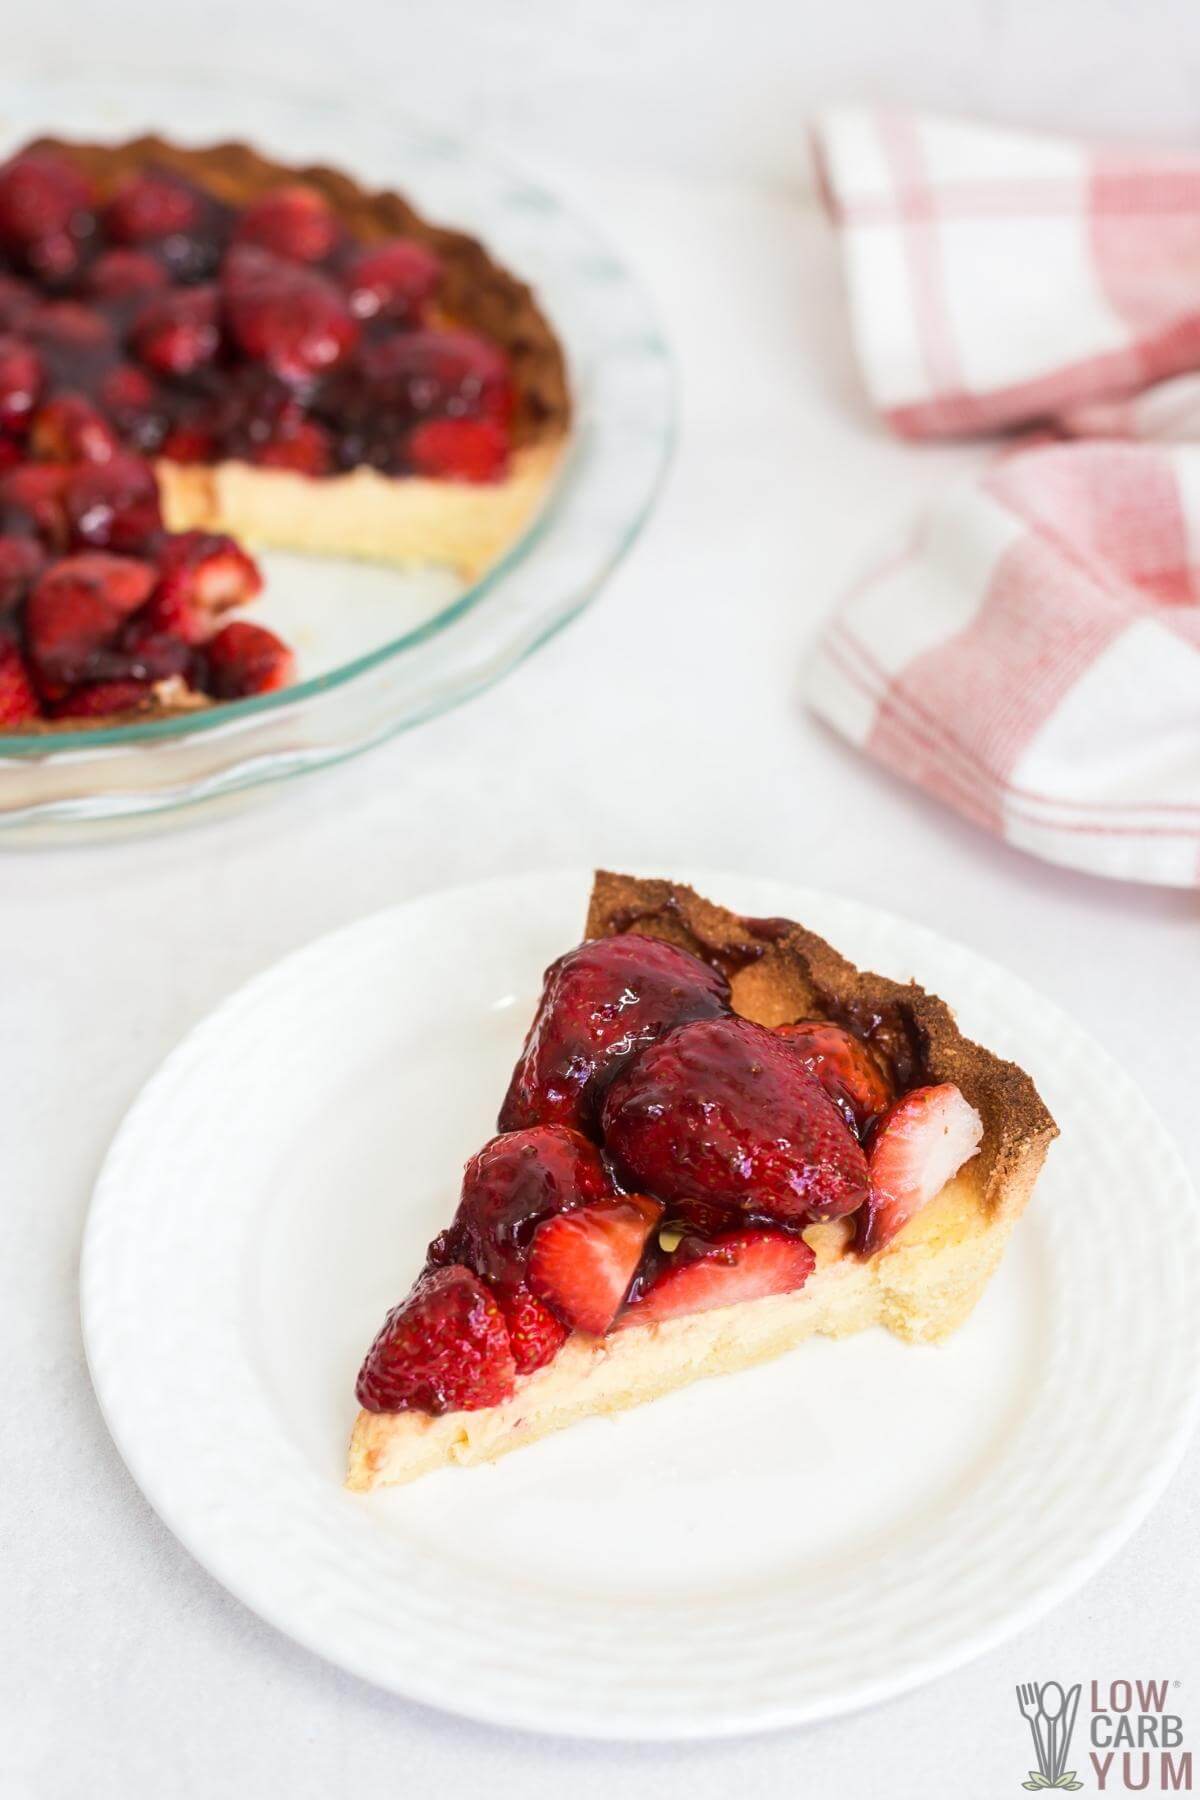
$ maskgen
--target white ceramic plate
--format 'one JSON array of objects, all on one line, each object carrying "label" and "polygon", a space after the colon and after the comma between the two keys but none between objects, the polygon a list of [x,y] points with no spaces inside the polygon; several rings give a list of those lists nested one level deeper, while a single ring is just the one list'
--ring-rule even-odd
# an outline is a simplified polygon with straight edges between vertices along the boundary
[{"label": "white ceramic plate", "polygon": [[340,1486],[357,1363],[387,1308],[408,1286],[428,1238],[451,1215],[462,1161],[487,1136],[547,962],[580,935],[589,880],[569,874],[502,881],[436,894],[360,922],[293,955],[227,1001],[169,1058],[126,1118],[98,1182],[83,1249],[82,1310],[92,1376],[114,1439],[148,1498],[198,1560],[263,1617],[322,1655],[385,1687],[480,1719],[560,1733],[647,1739],[718,1735],[817,1719],[899,1692],[956,1665],[1030,1622],[1109,1557],[1157,1496],[1185,1443],[1200,1364],[1196,1202],[1173,1144],[1134,1084],[1075,1024],[1007,972],[916,926],[842,899],[734,877],[693,878],[725,904],[805,920],[863,963],[920,980],[953,1001],[967,1030],[1032,1071],[1064,1132],[1001,1272],[969,1325],[941,1349],[912,1349],[880,1332],[806,1346],[771,1366],[703,1384],[614,1421],[597,1419],[481,1471],[446,1470],[409,1488],[352,1498]]}]

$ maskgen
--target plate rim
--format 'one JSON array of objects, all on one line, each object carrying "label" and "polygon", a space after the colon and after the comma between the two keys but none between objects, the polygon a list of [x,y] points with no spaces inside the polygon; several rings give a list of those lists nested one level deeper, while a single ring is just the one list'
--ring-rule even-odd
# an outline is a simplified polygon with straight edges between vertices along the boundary
[{"label": "plate rim", "polygon": [[[650,1743],[715,1741],[810,1724],[863,1709],[905,1694],[977,1658],[1027,1628],[1081,1588],[1126,1543],[1152,1510],[1180,1464],[1200,1414],[1200,1360],[1192,1358],[1190,1383],[1156,1459],[1142,1469],[1120,1515],[1035,1593],[953,1644],[905,1663],[902,1670],[848,1685],[837,1697],[776,1704],[747,1702],[701,1718],[665,1716],[658,1726],[631,1724],[597,1714],[548,1718],[545,1708],[488,1702],[488,1691],[467,1684],[450,1696],[436,1678],[426,1682],[418,1669],[401,1683],[372,1667],[370,1657],[329,1641],[272,1599],[269,1582],[266,1600],[220,1567],[222,1561],[163,1492],[136,1443],[132,1448],[97,1368],[96,1243],[106,1223],[110,1174],[126,1135],[197,1039],[216,1033],[225,1014],[252,1003],[269,985],[289,979],[310,959],[316,964],[337,945],[417,907],[502,890],[574,883],[582,901],[593,871],[582,867],[556,867],[426,889],[334,927],[287,952],[226,993],[181,1036],[134,1095],[108,1145],[89,1200],[79,1258],[79,1308],[87,1367],[101,1415],[119,1455],[147,1503],[202,1569],[250,1611],[302,1648],[386,1692],[487,1725],[580,1741]],[[1176,1141],[1137,1081],[1070,1013],[1018,975],[962,941],[886,908],[780,877],[691,869],[676,876],[707,892],[758,886],[789,892],[798,906],[827,902],[900,931],[936,950],[953,951],[997,973],[1068,1023],[1100,1065],[1118,1071],[1157,1125],[1159,1146],[1195,1207],[1197,1193]],[[1200,1347],[1199,1319],[1190,1333]]]}]

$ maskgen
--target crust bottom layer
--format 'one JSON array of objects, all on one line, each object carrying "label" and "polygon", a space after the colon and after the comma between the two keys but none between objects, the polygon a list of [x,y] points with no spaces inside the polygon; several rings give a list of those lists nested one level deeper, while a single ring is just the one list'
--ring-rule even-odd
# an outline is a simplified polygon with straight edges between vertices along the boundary
[{"label": "crust bottom layer", "polygon": [[814,1334],[840,1338],[877,1325],[910,1342],[936,1342],[964,1323],[994,1272],[1014,1224],[1040,1169],[1045,1145],[1035,1145],[1013,1178],[1012,1206],[1000,1214],[985,1212],[968,1166],[881,1254],[863,1263],[848,1250],[849,1230],[844,1223],[813,1226],[804,1234],[817,1254],[817,1268],[802,1291],[616,1332],[601,1340],[575,1333],[548,1366],[518,1381],[515,1395],[497,1407],[433,1416],[423,1413],[359,1414],[350,1445],[347,1486],[357,1492],[408,1482],[445,1465],[470,1466],[488,1462],[590,1416],[618,1413],[710,1376],[731,1373],[778,1357]]}]

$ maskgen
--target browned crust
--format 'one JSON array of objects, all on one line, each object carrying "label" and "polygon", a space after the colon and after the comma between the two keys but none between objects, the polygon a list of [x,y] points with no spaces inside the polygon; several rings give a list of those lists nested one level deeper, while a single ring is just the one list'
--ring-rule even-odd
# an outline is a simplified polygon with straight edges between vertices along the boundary
[{"label": "browned crust", "polygon": [[682,884],[600,871],[596,872],[585,930],[589,939],[631,930],[669,941],[724,968],[730,977],[735,1011],[768,1027],[810,1016],[840,1017],[864,1032],[892,1061],[901,1084],[954,1082],[980,1113],[985,1127],[980,1152],[971,1166],[985,1208],[994,1213],[1023,1206],[1057,1126],[1028,1074],[962,1035],[948,1006],[915,983],[902,984],[854,966],[816,934],[791,921],[749,919],[715,905]]},{"label": "browned crust", "polygon": [[340,171],[320,165],[287,165],[275,161],[242,143],[230,142],[199,148],[180,146],[152,134],[105,146],[43,137],[33,147],[63,154],[87,172],[104,198],[128,177],[152,163],[176,171],[231,205],[241,206],[286,181],[304,181],[322,192],[349,232],[366,243],[397,235],[411,236],[434,249],[444,263],[443,308],[447,318],[484,334],[503,346],[511,359],[517,398],[513,437],[519,446],[563,433],[569,421],[570,409],[565,362],[557,337],[528,286],[500,266],[480,243],[466,234],[425,221],[398,192],[368,190]]}]

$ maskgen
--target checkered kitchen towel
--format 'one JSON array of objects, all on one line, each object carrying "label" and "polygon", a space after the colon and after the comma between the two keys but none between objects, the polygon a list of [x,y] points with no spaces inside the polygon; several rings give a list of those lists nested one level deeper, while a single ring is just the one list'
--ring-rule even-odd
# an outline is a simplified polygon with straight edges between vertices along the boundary
[{"label": "checkered kitchen towel", "polygon": [[1054,862],[1112,877],[1178,886],[1200,886],[1200,448],[1099,442],[1050,444],[998,459],[982,477],[953,489],[934,505],[902,545],[847,596],[823,630],[807,670],[807,694],[815,710],[858,746],[1009,842]]},{"label": "checkered kitchen towel", "polygon": [[[1058,414],[1058,430],[1093,432],[1089,441],[1047,441],[997,457],[982,475],[951,490],[843,601],[821,635],[807,670],[811,705],[851,741],[1007,841],[1055,862],[1116,878],[1200,887],[1200,375],[1177,373],[1200,364],[1200,157],[1115,160],[1044,138],[859,110],[832,115],[819,132],[825,180],[845,248],[854,326],[871,395],[892,424],[910,436],[997,429]],[[1190,415],[1198,445],[1118,441],[1121,436],[1188,437]],[[1130,389],[1175,371],[1175,378],[1139,397]]]},{"label": "checkered kitchen towel", "polygon": [[[1052,137],[870,107],[828,112],[816,125],[815,150],[823,194],[842,241],[855,338],[869,395],[896,431],[914,437],[985,432],[1052,417],[1079,435],[1200,436],[1200,304],[1200,154],[1110,152]],[[1182,374],[1185,378],[1139,403],[1143,389]]]}]

